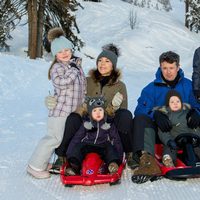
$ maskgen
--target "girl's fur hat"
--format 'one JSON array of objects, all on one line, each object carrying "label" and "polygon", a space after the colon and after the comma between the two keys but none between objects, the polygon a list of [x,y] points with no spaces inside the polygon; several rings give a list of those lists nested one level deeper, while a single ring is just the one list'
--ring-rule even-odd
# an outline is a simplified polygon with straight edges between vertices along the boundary
[{"label": "girl's fur hat", "polygon": [[97,62],[98,64],[98,60],[103,57],[105,57],[109,59],[112,63],[113,64],[113,68],[116,68],[117,64],[117,60],[120,55],[120,49],[115,45],[111,43],[111,44],[104,45],[102,48],[103,51],[101,52],[97,58],[96,64]]},{"label": "girl's fur hat", "polygon": [[57,27],[55,28],[53,28],[49,30],[47,37],[49,41],[51,44],[51,51],[54,56],[60,51],[64,49],[72,49],[73,47],[73,46],[72,42],[68,40],[65,36],[64,32],[61,28]]}]

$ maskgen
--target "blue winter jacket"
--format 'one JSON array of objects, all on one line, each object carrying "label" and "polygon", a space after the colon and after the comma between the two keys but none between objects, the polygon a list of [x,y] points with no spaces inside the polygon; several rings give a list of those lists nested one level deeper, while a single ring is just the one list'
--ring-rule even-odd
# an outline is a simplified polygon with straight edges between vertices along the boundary
[{"label": "blue winter jacket", "polygon": [[161,71],[160,67],[159,67],[156,73],[156,79],[152,82],[150,83],[142,90],[141,95],[138,99],[138,104],[134,112],[135,116],[142,114],[148,115],[149,117],[153,118],[153,108],[157,107],[158,106],[162,106],[165,104],[165,100],[167,92],[171,89],[173,89],[177,90],[180,94],[184,103],[188,103],[199,112],[200,110],[200,104],[198,104],[194,96],[192,88],[192,81],[184,77],[184,74],[182,69],[181,68],[178,72],[180,76],[180,78],[178,82],[175,87],[176,88],[172,88],[165,83],[161,77]]}]

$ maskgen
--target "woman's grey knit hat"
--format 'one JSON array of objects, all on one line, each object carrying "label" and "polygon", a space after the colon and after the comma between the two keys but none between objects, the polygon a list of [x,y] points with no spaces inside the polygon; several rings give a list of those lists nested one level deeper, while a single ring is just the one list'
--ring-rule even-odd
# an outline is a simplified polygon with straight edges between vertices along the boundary
[{"label": "woman's grey knit hat", "polygon": [[102,48],[103,51],[99,54],[97,58],[96,63],[97,64],[100,58],[105,57],[109,59],[112,63],[113,64],[113,68],[116,68],[117,64],[118,57],[120,56],[120,51],[118,47],[116,45],[112,44],[106,44],[108,45],[104,45]]}]

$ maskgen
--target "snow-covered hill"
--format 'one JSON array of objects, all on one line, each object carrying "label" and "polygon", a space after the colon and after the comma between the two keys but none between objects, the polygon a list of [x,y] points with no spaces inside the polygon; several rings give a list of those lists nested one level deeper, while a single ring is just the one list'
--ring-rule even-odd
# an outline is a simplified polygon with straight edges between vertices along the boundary
[{"label": "snow-covered hill", "polygon": [[[35,60],[31,60],[25,57],[24,50],[26,50],[27,30],[23,27],[19,27],[13,34],[14,40],[9,42],[12,46],[10,54],[0,54],[0,91],[1,95],[0,102],[0,188],[0,200],[5,200],[20,199],[25,200],[46,199],[50,200],[79,199],[121,199],[147,199],[151,200],[162,199],[179,199],[184,200],[188,199],[197,200],[200,192],[199,183],[199,179],[188,180],[184,182],[177,182],[164,179],[154,182],[148,182],[141,185],[131,183],[131,170],[126,169],[123,175],[121,184],[116,186],[100,185],[88,187],[78,186],[71,188],[66,188],[62,185],[58,176],[53,176],[49,179],[45,180],[37,180],[26,174],[26,165],[29,158],[40,138],[45,134],[46,128],[47,110],[44,105],[44,98],[52,88],[51,84],[47,79],[47,72],[51,62],[47,58]],[[189,32],[184,26],[184,3],[180,1],[172,1],[173,10],[170,12],[165,12],[152,9],[132,7],[130,4],[117,0],[113,1],[109,0],[103,0],[103,3],[95,3],[80,1],[84,8],[77,11],[77,21],[81,32],[80,35],[86,45],[79,54],[83,59],[83,67],[86,73],[90,68],[95,67],[95,60],[91,60],[83,54],[88,54],[95,57],[100,53],[102,45],[112,42],[117,44],[121,48],[122,54],[119,60],[118,65],[121,69],[123,73],[123,80],[127,85],[129,97],[129,108],[133,113],[139,95],[141,90],[147,83],[153,79],[156,70],[158,66],[158,58],[161,53],[165,51],[172,50],[180,54],[181,58],[181,64],[187,77],[191,78],[192,68],[192,58],[194,50],[200,45],[200,35]],[[137,21],[135,29],[131,29],[129,23],[129,13],[132,8],[137,14]]]}]

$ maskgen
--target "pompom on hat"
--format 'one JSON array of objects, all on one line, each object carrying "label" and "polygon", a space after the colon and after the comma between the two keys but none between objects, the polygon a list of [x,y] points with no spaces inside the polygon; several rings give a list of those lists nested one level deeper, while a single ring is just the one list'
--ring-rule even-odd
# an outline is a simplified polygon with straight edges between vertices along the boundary
[{"label": "pompom on hat", "polygon": [[113,64],[113,68],[116,68],[117,64],[118,57],[120,56],[120,52],[118,47],[115,45],[111,43],[112,44],[104,45],[102,48],[103,51],[99,54],[97,58],[96,63],[97,64],[100,58],[105,57],[109,59],[112,63]]},{"label": "pompom on hat", "polygon": [[73,46],[72,42],[68,40],[65,36],[64,32],[61,28],[57,27],[55,28],[53,28],[49,30],[48,35],[48,39],[50,43],[51,41],[51,51],[53,56],[54,56],[59,52],[64,49],[72,49],[73,47]]}]

